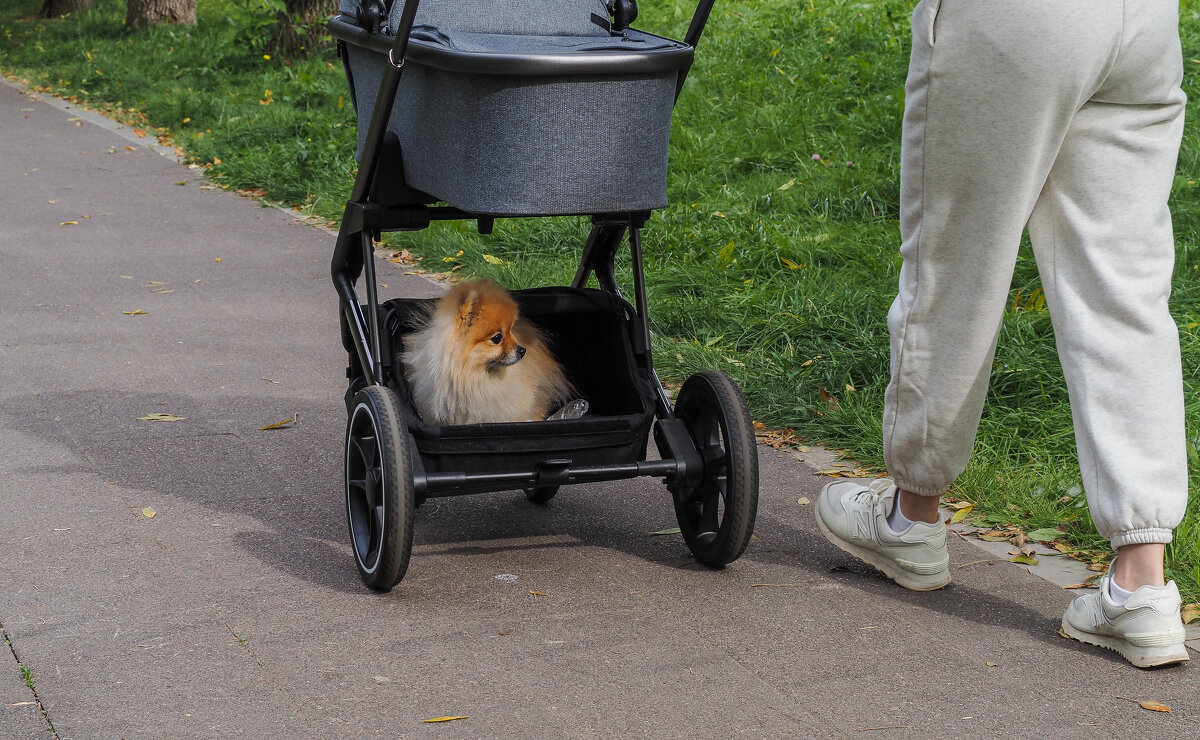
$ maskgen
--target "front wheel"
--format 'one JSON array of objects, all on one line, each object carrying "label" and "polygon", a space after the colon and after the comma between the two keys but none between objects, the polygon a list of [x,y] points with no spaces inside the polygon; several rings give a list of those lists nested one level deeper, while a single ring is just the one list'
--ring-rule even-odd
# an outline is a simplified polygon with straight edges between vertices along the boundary
[{"label": "front wheel", "polygon": [[387,591],[402,579],[409,564],[413,535],[415,505],[411,451],[406,425],[398,409],[398,402],[393,391],[377,385],[363,388],[354,395],[350,408],[346,434],[345,459],[345,488],[347,512],[352,547],[359,572],[365,584],[373,589]]},{"label": "front wheel", "polygon": [[698,483],[690,487],[674,486],[672,490],[677,518],[686,544],[699,562],[715,567],[719,567],[738,559],[750,541],[756,516],[759,482],[757,450],[751,416],[744,398],[736,382],[726,374],[714,371],[704,371],[687,378],[677,397],[674,414],[683,421],[703,461],[703,473]]}]

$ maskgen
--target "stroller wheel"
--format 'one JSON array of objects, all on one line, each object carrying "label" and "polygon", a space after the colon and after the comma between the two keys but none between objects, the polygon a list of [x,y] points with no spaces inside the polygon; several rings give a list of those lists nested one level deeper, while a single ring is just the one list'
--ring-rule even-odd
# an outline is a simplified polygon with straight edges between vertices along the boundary
[{"label": "stroller wheel", "polygon": [[409,564],[414,526],[414,492],[411,453],[407,429],[398,408],[394,392],[382,386],[369,386],[355,393],[351,406],[346,433],[345,462],[345,492],[351,542],[359,572],[366,585],[377,590],[389,590],[403,578]]},{"label": "stroller wheel", "polygon": [[525,494],[528,500],[536,504],[546,504],[555,496],[560,487],[556,485],[554,486],[539,486],[528,487],[524,489]]},{"label": "stroller wheel", "polygon": [[687,378],[677,397],[675,413],[684,423],[703,460],[703,476],[695,486],[673,488],[674,504],[681,532],[690,550],[699,562],[716,567],[720,567],[739,558],[750,541],[756,515],[759,482],[757,452],[752,420],[744,398],[736,382],[726,374],[714,371],[704,371]]}]

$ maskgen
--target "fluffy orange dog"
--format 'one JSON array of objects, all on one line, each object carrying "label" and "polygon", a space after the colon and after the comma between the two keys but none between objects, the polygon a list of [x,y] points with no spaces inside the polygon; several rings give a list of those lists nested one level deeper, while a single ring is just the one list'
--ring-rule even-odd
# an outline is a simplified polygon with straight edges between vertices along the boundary
[{"label": "fluffy orange dog", "polygon": [[572,396],[573,390],[537,328],[519,315],[517,304],[509,294],[491,281],[481,280],[456,285],[434,305],[424,326],[405,336],[402,361],[416,407],[426,423],[440,426],[493,422],[541,420]]}]

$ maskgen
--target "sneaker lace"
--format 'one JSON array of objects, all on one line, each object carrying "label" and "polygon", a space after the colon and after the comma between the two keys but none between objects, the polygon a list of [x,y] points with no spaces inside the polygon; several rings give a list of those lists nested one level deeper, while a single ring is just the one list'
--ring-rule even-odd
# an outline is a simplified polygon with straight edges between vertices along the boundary
[{"label": "sneaker lace", "polygon": [[881,478],[873,481],[863,490],[851,495],[850,499],[856,502],[865,502],[868,500],[877,499],[889,490],[892,485],[892,480],[885,478]]}]

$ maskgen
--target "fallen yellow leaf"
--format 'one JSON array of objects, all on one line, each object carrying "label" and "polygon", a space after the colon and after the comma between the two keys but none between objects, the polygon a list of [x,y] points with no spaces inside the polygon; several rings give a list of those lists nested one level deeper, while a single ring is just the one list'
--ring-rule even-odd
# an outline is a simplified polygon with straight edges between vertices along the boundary
[{"label": "fallen yellow leaf", "polygon": [[489,254],[482,254],[482,258],[487,262],[494,265],[507,265],[512,264],[502,259]]},{"label": "fallen yellow leaf", "polygon": [[807,505],[811,503],[809,499],[806,497],[800,497],[798,500],[798,504],[801,505]]},{"label": "fallen yellow leaf", "polygon": [[1034,566],[1038,565],[1038,561],[1034,557],[1026,555],[1018,555],[1011,558],[1009,562]]},{"label": "fallen yellow leaf", "polygon": [[295,417],[261,427],[259,429],[264,431],[282,428],[296,422]]},{"label": "fallen yellow leaf", "polygon": [[141,513],[147,518],[154,518],[157,513],[155,509],[151,507],[146,507],[141,510]]},{"label": "fallen yellow leaf", "polygon": [[137,417],[137,420],[160,422],[172,422],[184,420],[187,417],[183,417],[172,414],[162,413],[150,413],[143,416]]},{"label": "fallen yellow leaf", "polygon": [[1136,703],[1146,710],[1168,713],[1173,713],[1171,707],[1156,701],[1143,701],[1121,696],[1117,696],[1117,698]]},{"label": "fallen yellow leaf", "polygon": [[974,505],[970,504],[957,510],[951,518],[951,523],[954,524],[959,523],[966,519],[970,514],[973,511]]},{"label": "fallen yellow leaf", "polygon": [[1182,619],[1185,624],[1189,624],[1198,619],[1200,619],[1200,603],[1192,603],[1183,606],[1181,612]]},{"label": "fallen yellow leaf", "polygon": [[423,720],[424,723],[439,723],[467,719],[469,716],[442,716],[444,717],[439,717]]},{"label": "fallen yellow leaf", "polygon": [[1141,701],[1139,703],[1142,708],[1152,711],[1172,713],[1172,710],[1170,706],[1154,701]]},{"label": "fallen yellow leaf", "polygon": [[60,223],[60,226],[78,225],[79,221],[65,221]]},{"label": "fallen yellow leaf", "polygon": [[984,541],[993,542],[1001,542],[1006,541],[1011,538],[1006,534],[985,533],[978,536],[978,538]]},{"label": "fallen yellow leaf", "polygon": [[529,594],[537,596],[546,596],[547,594],[542,592],[531,590],[530,589]]},{"label": "fallen yellow leaf", "polygon": [[133,315],[145,315],[146,311],[145,313],[141,308],[139,308],[132,311],[123,311],[123,314],[132,316]]}]

